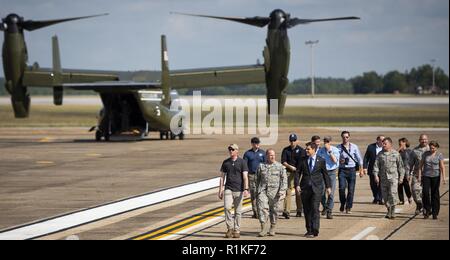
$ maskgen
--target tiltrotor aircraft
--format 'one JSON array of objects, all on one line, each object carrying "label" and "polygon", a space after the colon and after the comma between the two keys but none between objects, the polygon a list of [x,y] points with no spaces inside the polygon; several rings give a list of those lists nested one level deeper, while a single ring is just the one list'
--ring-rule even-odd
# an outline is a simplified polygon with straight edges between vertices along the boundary
[{"label": "tiltrotor aircraft", "polygon": [[[63,22],[95,17],[100,15],[41,21],[25,20],[17,14],[10,14],[1,21],[0,30],[4,32],[4,40],[2,54],[5,79],[5,87],[10,94],[13,109],[16,118],[25,118],[29,116],[30,106],[30,96],[27,88],[36,87],[53,88],[54,105],[62,105],[64,89],[91,90],[99,93],[103,104],[98,125],[90,130],[96,130],[96,140],[110,140],[110,136],[132,131],[138,131],[140,135],[145,136],[151,131],[159,131],[161,139],[184,139],[183,126],[180,107],[172,105],[178,98],[177,89],[187,88],[192,89],[207,87],[257,84],[266,83],[267,99],[277,99],[279,115],[283,113],[286,98],[287,78],[290,60],[290,46],[287,30],[297,25],[315,22],[335,20],[360,19],[356,17],[348,17],[325,19],[304,19],[292,18],[281,10],[274,10],[269,17],[236,18],[209,16],[199,16],[234,21],[260,27],[268,26],[267,45],[263,52],[265,63],[252,65],[169,71],[166,37],[161,35],[161,71],[139,71],[133,72],[85,70],[81,69],[63,69],[61,65],[58,40],[56,36],[52,37],[53,57],[53,68],[40,68],[38,64],[28,65],[28,56],[23,30],[32,31]],[[171,122],[174,117],[180,117],[178,125],[181,130],[175,133],[171,131]]]}]

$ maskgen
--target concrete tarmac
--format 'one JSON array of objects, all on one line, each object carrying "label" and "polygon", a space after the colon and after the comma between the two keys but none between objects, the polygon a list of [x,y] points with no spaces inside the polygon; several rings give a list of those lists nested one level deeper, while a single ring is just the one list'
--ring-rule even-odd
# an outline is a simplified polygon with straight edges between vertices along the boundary
[{"label": "concrete tarmac", "polygon": [[[160,141],[158,133],[152,133],[149,139],[138,141],[117,140],[109,143],[93,141],[93,135],[83,128],[0,128],[0,232],[25,224],[143,194],[207,179],[218,177],[221,162],[228,157],[226,148],[231,143],[239,144],[243,153],[249,146],[250,136],[189,136],[183,141]],[[152,231],[159,235],[162,227],[176,227],[170,234],[164,234],[164,239],[222,239],[225,226],[218,211],[197,225],[178,227],[173,224],[223,206],[223,202],[218,201],[215,188],[198,193],[130,211],[46,236],[39,239],[64,239],[68,237],[83,239],[131,239]],[[413,218],[414,205],[401,205],[397,220],[391,221],[384,219],[385,210],[383,206],[373,205],[367,177],[357,180],[355,206],[351,215],[337,213],[334,220],[323,220],[319,239],[448,239],[448,185],[441,186],[442,206],[440,219],[436,221]],[[339,129],[298,128],[294,129],[280,129],[280,140],[273,147],[277,151],[288,145],[287,138],[290,132],[298,132],[302,146],[313,135],[332,135],[335,141],[339,141]],[[280,219],[277,236],[265,239],[304,239],[304,218],[293,218],[289,220]],[[358,144],[363,154],[367,145],[374,142],[377,133],[363,129],[353,129],[352,142]],[[449,142],[448,129],[424,129],[431,139],[438,140],[441,145],[440,151],[448,158],[449,154]],[[260,224],[245,213],[241,239],[255,239]],[[416,144],[421,128],[408,131],[384,128],[382,133],[395,139],[406,137]]]},{"label": "concrete tarmac", "polygon": [[[341,107],[383,107],[387,106],[392,107],[407,107],[424,106],[445,105],[449,104],[448,96],[441,97],[427,96],[406,96],[401,97],[391,96],[369,96],[347,95],[349,96],[329,97],[318,96],[314,98],[307,96],[291,96],[287,99],[286,106],[291,107],[322,107],[326,106]],[[64,105],[96,105],[101,106],[102,104],[99,96],[66,96],[64,99]],[[265,99],[267,97],[261,96],[202,96],[202,100],[211,99],[218,99],[223,105],[226,99],[236,99],[240,98],[244,99],[251,98]],[[50,96],[35,96],[32,101],[32,105],[53,105],[53,98]],[[0,105],[10,105],[10,97],[0,97]],[[191,104],[192,104],[192,96],[181,96]]]}]

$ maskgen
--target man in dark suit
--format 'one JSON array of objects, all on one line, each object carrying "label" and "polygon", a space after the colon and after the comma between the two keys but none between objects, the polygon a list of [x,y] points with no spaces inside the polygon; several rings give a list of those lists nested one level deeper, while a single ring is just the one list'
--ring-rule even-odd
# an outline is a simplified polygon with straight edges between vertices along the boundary
[{"label": "man in dark suit", "polygon": [[381,186],[376,183],[374,174],[373,173],[375,163],[378,153],[382,151],[383,147],[383,141],[385,137],[381,135],[376,138],[376,143],[371,144],[368,146],[364,157],[363,164],[364,173],[369,175],[370,179],[370,185],[372,192],[374,198],[372,203],[375,204],[384,205],[382,199]]},{"label": "man in dark suit", "polygon": [[301,193],[306,223],[307,232],[304,237],[313,238],[319,236],[320,220],[320,213],[319,209],[321,201],[325,188],[328,196],[331,192],[331,186],[330,181],[326,167],[326,160],[316,155],[317,147],[315,143],[310,142],[306,144],[306,152],[308,156],[306,160],[301,160],[298,165],[295,177],[295,186],[298,193]]}]

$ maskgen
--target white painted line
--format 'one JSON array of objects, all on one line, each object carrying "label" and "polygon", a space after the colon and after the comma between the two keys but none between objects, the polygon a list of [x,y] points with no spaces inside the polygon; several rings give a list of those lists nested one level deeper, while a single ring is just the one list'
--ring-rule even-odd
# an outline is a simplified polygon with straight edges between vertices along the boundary
[{"label": "white painted line", "polygon": [[20,240],[31,239],[58,232],[106,218],[110,217],[141,208],[182,197],[203,191],[218,187],[219,183],[219,178],[207,180],[172,188],[165,190],[135,197],[92,208],[45,220],[0,232],[0,240]]},{"label": "white painted line", "polygon": [[365,229],[361,232],[352,238],[350,239],[353,240],[360,240],[367,236],[368,235],[376,229],[376,227],[369,227]]},{"label": "white painted line", "polygon": [[[200,230],[200,229],[209,227],[214,225],[224,220],[224,213],[221,214],[221,215],[199,224],[182,230],[177,232],[177,233],[164,237],[158,240],[171,240],[189,235],[193,233],[192,231]],[[251,210],[251,206],[247,206],[242,208],[242,213],[244,213],[250,210]]]}]

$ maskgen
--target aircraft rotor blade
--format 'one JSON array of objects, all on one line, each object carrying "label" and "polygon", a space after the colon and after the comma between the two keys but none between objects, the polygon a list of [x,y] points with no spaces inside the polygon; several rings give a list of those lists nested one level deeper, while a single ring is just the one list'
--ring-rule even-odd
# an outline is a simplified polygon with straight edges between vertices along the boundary
[{"label": "aircraft rotor blade", "polygon": [[175,14],[182,15],[198,17],[207,18],[217,19],[231,21],[245,24],[258,27],[264,27],[269,24],[271,18],[267,17],[257,17],[259,16],[246,18],[226,17],[213,16],[203,15],[190,14],[184,13],[173,12],[170,14]]},{"label": "aircraft rotor blade", "polygon": [[88,16],[69,18],[64,19],[48,20],[37,21],[29,20],[25,21],[20,24],[21,25],[23,29],[30,31],[36,30],[45,27],[60,23],[65,22],[83,19],[91,18],[95,17],[108,15],[106,12],[105,14],[101,14]]},{"label": "aircraft rotor blade", "polygon": [[290,28],[294,27],[298,25],[307,24],[315,22],[333,21],[342,20],[361,20],[359,19],[361,18],[352,16],[353,17],[340,17],[336,18],[318,19],[304,19],[294,18],[290,19],[289,24],[288,22],[289,28]]}]

